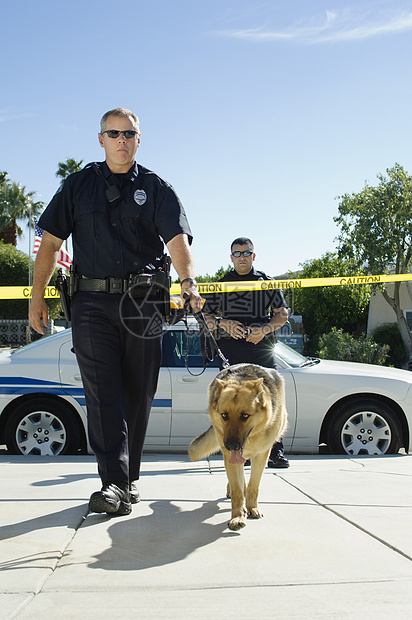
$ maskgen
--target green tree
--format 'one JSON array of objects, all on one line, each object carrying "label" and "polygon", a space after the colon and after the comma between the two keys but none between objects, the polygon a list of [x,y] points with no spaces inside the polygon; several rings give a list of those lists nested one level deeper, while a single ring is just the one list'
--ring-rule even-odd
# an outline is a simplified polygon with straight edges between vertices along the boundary
[{"label": "green tree", "polygon": [[[294,314],[301,314],[306,334],[308,335],[309,341],[306,345],[306,352],[313,355],[317,353],[319,340],[322,335],[330,331],[335,327],[349,333],[358,335],[366,330],[367,316],[371,287],[367,285],[348,285],[350,286],[313,287],[294,289]],[[357,270],[353,259],[347,260],[340,258],[337,253],[328,252],[320,258],[307,261],[302,265],[302,271],[292,276],[304,279],[309,278],[315,278],[360,275],[361,271]]]},{"label": "green tree", "polygon": [[[0,241],[0,281],[2,286],[27,286],[29,279],[29,256],[19,250],[12,245]],[[28,315],[28,300],[16,300],[0,299],[0,319],[27,319]],[[49,308],[51,319],[60,318],[61,305],[59,299],[47,299],[46,302]],[[55,276],[50,281],[54,282]],[[32,272],[32,262],[30,266]]]},{"label": "green tree", "polygon": [[18,237],[22,235],[23,231],[17,222],[23,219],[28,219],[39,214],[43,209],[44,205],[42,202],[34,200],[36,192],[32,191],[28,192],[25,187],[9,179],[5,171],[0,174],[0,240],[16,246]]},{"label": "green tree", "polygon": [[[334,218],[341,229],[339,237],[339,252],[341,256],[354,261],[359,268],[366,267],[368,274],[388,273],[390,269],[396,274],[409,274],[412,248],[412,179],[397,162],[393,168],[386,170],[388,177],[378,174],[379,184],[375,188],[368,185],[359,193],[346,194],[340,197],[339,216]],[[384,298],[394,311],[406,353],[410,357],[412,353],[412,337],[400,301],[400,282],[395,282],[393,297],[385,287],[379,287]]]},{"label": "green tree", "polygon": [[63,162],[58,162],[58,169],[56,173],[56,177],[60,177],[62,181],[67,178],[67,176],[82,169],[84,164],[83,160],[78,161],[73,158],[68,158]]},{"label": "green tree", "polygon": [[232,267],[228,266],[225,270],[222,265],[213,276],[209,275],[208,273],[203,276],[201,275],[196,277],[197,282],[213,282],[217,281],[223,277],[226,273],[232,269]]},{"label": "green tree", "polygon": [[[224,276],[227,272],[231,270],[232,267],[228,266],[225,270],[222,265],[212,277],[210,274],[200,275],[196,276],[196,280],[198,283],[209,282],[215,282],[217,281]],[[181,279],[177,278],[174,283],[179,283]]]}]

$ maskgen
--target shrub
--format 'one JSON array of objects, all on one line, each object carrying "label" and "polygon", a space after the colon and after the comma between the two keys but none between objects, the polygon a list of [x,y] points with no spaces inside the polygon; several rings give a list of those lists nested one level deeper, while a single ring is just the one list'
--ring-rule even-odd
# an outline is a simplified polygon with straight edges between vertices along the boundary
[{"label": "shrub", "polygon": [[405,348],[400,333],[399,328],[397,323],[384,323],[378,327],[372,332],[371,336],[374,341],[381,345],[388,345],[389,349],[387,363],[398,368],[402,368],[406,360]]},{"label": "shrub", "polygon": [[322,336],[319,341],[319,358],[327,359],[384,365],[390,347],[386,344],[380,345],[371,338],[364,336],[356,338],[340,329],[333,328],[330,332]]}]

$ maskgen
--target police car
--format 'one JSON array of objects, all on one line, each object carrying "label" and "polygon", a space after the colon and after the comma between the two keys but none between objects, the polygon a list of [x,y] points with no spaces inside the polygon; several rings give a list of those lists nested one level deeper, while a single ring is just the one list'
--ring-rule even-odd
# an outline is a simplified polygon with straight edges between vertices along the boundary
[{"label": "police car", "polygon": [[[281,343],[275,345],[279,372],[284,377],[289,421],[287,433],[283,439],[286,453],[316,454],[322,452],[353,455],[397,453],[401,448],[408,452],[411,443],[412,421],[412,372],[387,367],[307,358]],[[10,454],[51,455],[85,453],[89,451],[86,428],[87,413],[81,377],[72,346],[71,330],[68,329],[13,351],[0,352],[0,445],[6,445]],[[145,451],[164,452],[185,452],[191,440],[209,426],[207,411],[207,388],[218,371],[218,364],[216,359],[203,370],[204,366],[196,322],[189,322],[189,329],[181,322],[165,328],[162,363],[145,444]]]}]

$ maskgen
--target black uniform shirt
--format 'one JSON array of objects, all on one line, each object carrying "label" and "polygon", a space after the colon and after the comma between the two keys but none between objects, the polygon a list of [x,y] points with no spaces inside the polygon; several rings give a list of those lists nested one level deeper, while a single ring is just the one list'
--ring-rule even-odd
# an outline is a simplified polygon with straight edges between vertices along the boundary
[{"label": "black uniform shirt", "polygon": [[[220,293],[207,294],[203,312],[210,313],[216,315],[221,311],[222,318],[236,320],[246,325],[259,325],[269,321],[272,315],[271,309],[283,307],[288,307],[281,289],[272,289],[270,290],[246,291],[239,291]],[[234,270],[230,271],[222,278],[218,281],[243,281],[266,280],[273,279],[261,271],[258,271],[253,268],[247,275],[240,275]]]},{"label": "black uniform shirt", "polygon": [[[98,175],[91,164],[67,177],[39,219],[39,226],[51,234],[61,239],[67,239],[72,233],[74,261],[78,273],[88,278],[124,278],[150,264],[158,267],[163,251],[163,241],[167,243],[178,234],[186,233],[191,243],[192,236],[185,212],[173,188],[154,173],[135,163],[127,173],[120,175],[112,174],[104,161],[98,164],[102,174]],[[116,185],[120,189],[121,199],[111,207],[106,197],[106,178],[110,186]]]}]

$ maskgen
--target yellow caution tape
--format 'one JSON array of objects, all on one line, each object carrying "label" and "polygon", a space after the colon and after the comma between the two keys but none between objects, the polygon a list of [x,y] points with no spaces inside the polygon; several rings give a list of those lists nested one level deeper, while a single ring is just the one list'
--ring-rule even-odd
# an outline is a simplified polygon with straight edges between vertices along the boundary
[{"label": "yellow caution tape", "polygon": [[[25,287],[19,286],[12,286],[6,287],[2,286],[0,289],[0,299],[27,299],[31,298],[32,287],[26,286]],[[57,289],[53,286],[47,286],[45,293],[45,298],[59,298],[59,294]]]},{"label": "yellow caution tape", "polygon": [[[295,289],[311,287],[330,286],[343,286],[397,282],[404,282],[412,280],[412,274],[398,274],[394,275],[366,275],[320,278],[296,279],[274,280],[241,281],[231,282],[210,282],[198,283],[198,290],[200,294],[215,293],[222,293],[238,291],[248,291],[282,289]],[[31,287],[27,286],[0,286],[0,299],[27,299],[31,298]],[[47,286],[45,294],[45,298],[58,298],[59,294],[56,288],[52,286]],[[172,295],[180,295],[180,284],[172,284],[170,291]]]},{"label": "yellow caution tape", "polygon": [[[198,290],[200,294],[215,293],[222,293],[238,291],[285,289],[296,289],[309,287],[332,286],[343,286],[408,281],[412,280],[412,274],[397,274],[395,275],[380,275],[332,277],[324,278],[293,279],[277,280],[267,280],[224,282],[214,282],[198,283]],[[180,292],[180,284],[173,284],[171,288],[171,294],[177,294]]]}]

